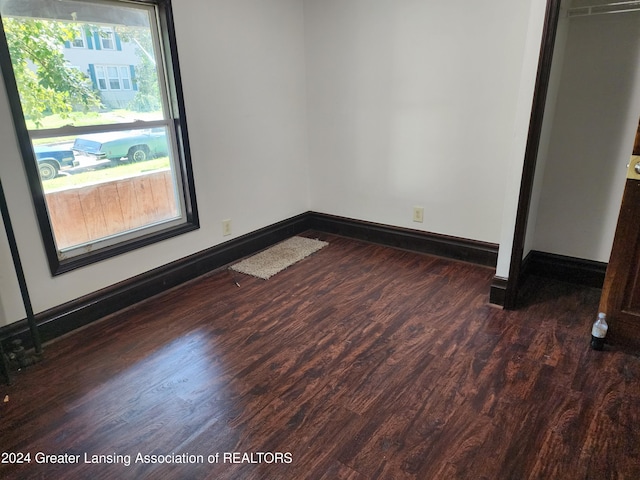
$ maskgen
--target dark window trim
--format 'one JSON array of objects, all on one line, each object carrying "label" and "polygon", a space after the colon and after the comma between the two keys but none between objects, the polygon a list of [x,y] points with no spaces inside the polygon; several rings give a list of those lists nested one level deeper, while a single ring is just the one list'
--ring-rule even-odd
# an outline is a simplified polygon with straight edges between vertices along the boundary
[{"label": "dark window trim", "polygon": [[174,110],[173,123],[177,141],[177,148],[180,153],[178,164],[180,169],[185,209],[185,223],[156,232],[141,236],[66,259],[59,259],[44,194],[19,96],[4,30],[0,27],[0,71],[3,76],[19,147],[21,152],[36,215],[51,273],[55,276],[91,264],[198,229],[199,223],[186,119],[172,10],[170,0],[140,0],[138,3],[157,6],[160,22],[159,33],[162,37],[170,93],[169,98]]}]

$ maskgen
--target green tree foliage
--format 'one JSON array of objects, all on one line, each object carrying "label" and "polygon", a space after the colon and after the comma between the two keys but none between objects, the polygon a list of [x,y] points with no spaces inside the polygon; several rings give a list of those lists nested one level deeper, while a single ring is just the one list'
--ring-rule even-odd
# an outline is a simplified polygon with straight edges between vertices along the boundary
[{"label": "green tree foliage", "polygon": [[121,32],[122,38],[134,42],[137,46],[137,53],[140,61],[135,68],[135,80],[137,87],[137,91],[135,96],[128,107],[132,110],[139,112],[152,112],[159,111],[161,107],[160,92],[158,82],[158,75],[153,54],[153,45],[150,30],[146,29],[128,28]]},{"label": "green tree foliage", "polygon": [[134,98],[130,103],[129,108],[134,111],[141,112],[153,112],[161,110],[161,105],[157,77],[157,73],[155,67],[147,57],[143,55],[139,64],[135,68],[138,90]]},{"label": "green tree foliage", "polygon": [[9,48],[12,64],[25,117],[33,121],[38,127],[45,114],[58,114],[64,118],[68,117],[74,110],[80,108],[85,111],[100,105],[100,98],[93,89],[90,81],[84,73],[70,65],[65,59],[62,48],[66,41],[72,41],[76,34],[75,25],[67,23],[36,19],[3,18],[2,21]]}]

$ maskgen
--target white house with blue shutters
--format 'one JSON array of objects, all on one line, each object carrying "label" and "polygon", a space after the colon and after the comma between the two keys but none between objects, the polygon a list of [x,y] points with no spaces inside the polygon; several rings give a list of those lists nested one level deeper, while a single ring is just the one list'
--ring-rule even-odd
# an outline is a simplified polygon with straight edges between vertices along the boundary
[{"label": "white house with blue shutters", "polygon": [[138,54],[139,50],[135,43],[123,40],[114,27],[108,26],[99,26],[84,24],[77,28],[78,34],[74,40],[65,42],[64,51],[65,58],[74,66],[78,68],[89,76],[95,88],[100,92],[103,104],[110,108],[126,108],[134,97],[137,89],[135,67],[140,61]]}]

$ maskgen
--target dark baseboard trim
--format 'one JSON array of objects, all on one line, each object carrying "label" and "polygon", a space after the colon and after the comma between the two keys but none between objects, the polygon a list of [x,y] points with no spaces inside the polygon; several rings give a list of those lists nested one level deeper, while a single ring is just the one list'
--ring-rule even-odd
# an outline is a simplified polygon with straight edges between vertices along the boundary
[{"label": "dark baseboard trim", "polygon": [[508,279],[503,277],[498,276],[494,276],[490,289],[489,299],[489,303],[496,306],[505,307],[506,299],[506,292],[508,283]]},{"label": "dark baseboard trim", "polygon": [[373,243],[407,250],[415,252],[435,255],[485,266],[496,267],[497,261],[498,245],[494,244],[438,234],[380,224],[314,212],[310,212],[310,227],[315,230],[344,236]]},{"label": "dark baseboard trim", "polygon": [[[527,276],[533,275],[596,288],[602,288],[608,263],[599,262],[537,251],[530,251],[522,263],[521,272],[521,281],[525,280]],[[506,297],[508,282],[508,278],[494,276],[490,290],[489,303],[507,308]]]},{"label": "dark baseboard trim", "polygon": [[581,285],[598,288],[602,288],[604,281],[607,265],[607,263],[588,260],[537,251],[534,250],[529,253],[523,262],[522,269],[525,275],[533,275],[560,280]]},{"label": "dark baseboard trim", "polygon": [[[37,314],[35,317],[43,343],[54,339],[148,298],[257,252],[287,238],[308,230],[312,230],[339,235],[392,247],[465,261],[485,266],[496,267],[498,245],[368,222],[312,212],[307,212],[266,227],[184,258]],[[27,321],[24,319],[0,328],[0,338],[9,352],[11,340],[20,339],[26,349],[33,347]]]},{"label": "dark baseboard trim", "polygon": [[[43,343],[49,341],[141,301],[256,252],[285,239],[309,229],[307,213],[297,216],[258,230],[139,275],[35,315]],[[27,321],[24,319],[0,328],[0,338],[3,338],[7,351],[12,350],[6,343],[19,338],[27,349],[32,347]]]}]

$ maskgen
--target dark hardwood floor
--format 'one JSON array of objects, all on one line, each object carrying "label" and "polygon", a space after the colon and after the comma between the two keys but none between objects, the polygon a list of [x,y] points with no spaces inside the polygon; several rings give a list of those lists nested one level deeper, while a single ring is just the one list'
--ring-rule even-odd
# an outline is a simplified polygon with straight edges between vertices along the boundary
[{"label": "dark hardwood floor", "polygon": [[[589,348],[591,322],[596,316],[600,290],[532,277],[525,287],[522,310],[505,312],[487,304],[493,269],[373,245],[309,231],[306,235],[330,241],[326,248],[266,281],[223,270],[205,276],[46,345],[44,362],[16,374],[13,385],[0,390],[10,400],[1,405],[1,451],[30,453],[30,465],[0,464],[0,478],[103,479],[563,479],[640,479],[640,357],[613,347],[598,353]],[[202,464],[136,463],[136,454],[169,456],[177,462],[187,453]],[[241,463],[230,463],[228,456],[235,451]],[[80,463],[50,463],[77,457]],[[103,463],[84,463],[101,454]],[[41,464],[42,454],[58,455]]]}]

